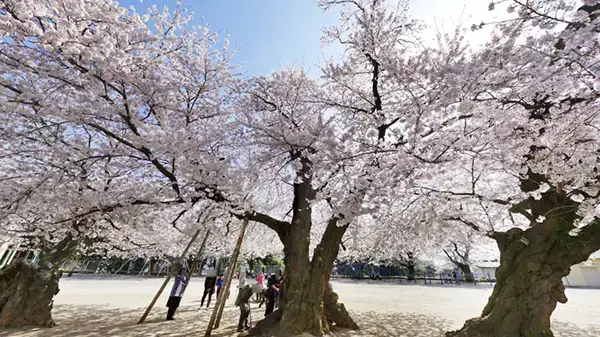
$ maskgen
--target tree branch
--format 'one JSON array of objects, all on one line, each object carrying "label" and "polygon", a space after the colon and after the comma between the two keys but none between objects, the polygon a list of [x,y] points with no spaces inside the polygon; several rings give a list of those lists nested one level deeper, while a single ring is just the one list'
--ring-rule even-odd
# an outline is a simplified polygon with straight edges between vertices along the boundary
[{"label": "tree branch", "polygon": [[497,233],[495,232],[490,232],[486,231],[472,222],[461,218],[462,217],[445,217],[447,218],[442,218],[442,220],[449,221],[456,221],[462,223],[466,225],[472,229],[489,237],[493,238],[493,233]]}]

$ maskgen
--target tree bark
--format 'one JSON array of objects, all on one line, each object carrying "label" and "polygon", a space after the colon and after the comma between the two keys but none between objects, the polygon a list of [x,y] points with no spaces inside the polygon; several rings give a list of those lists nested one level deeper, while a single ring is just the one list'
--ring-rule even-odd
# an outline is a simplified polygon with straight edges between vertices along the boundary
[{"label": "tree bark", "polygon": [[594,250],[600,249],[600,226],[595,223],[585,235],[570,236],[567,229],[572,228],[575,212],[569,215],[563,208],[563,214],[548,219],[541,223],[537,223],[525,231],[515,228],[503,233],[494,233],[501,253],[500,265],[495,273],[497,281],[492,294],[481,316],[467,321],[461,330],[446,333],[446,337],[553,337],[551,329],[551,315],[558,302],[566,303],[567,299],[564,293],[565,288],[561,279],[569,274],[571,266],[586,260]]},{"label": "tree bark", "polygon": [[[264,214],[254,213],[250,216],[251,220],[260,222],[275,230],[284,246],[284,253],[285,275],[280,300],[279,309],[264,320],[251,331],[252,335],[273,335],[282,337],[293,336],[303,333],[309,333],[314,336],[320,336],[330,331],[330,322],[340,326],[353,321],[345,310],[338,310],[337,297],[334,302],[331,296],[327,296],[327,302],[333,309],[330,313],[337,316],[327,319],[324,307],[324,299],[332,268],[342,242],[342,238],[348,226],[347,224],[339,225],[342,215],[334,215],[329,219],[326,229],[320,242],[315,249],[311,260],[309,255],[311,229],[312,225],[312,207],[311,202],[315,199],[316,192],[311,185],[312,177],[312,164],[309,159],[298,150],[292,150],[290,154],[292,160],[299,160],[301,167],[297,173],[297,179],[293,185],[294,191],[294,198],[292,204],[292,223],[276,220]],[[353,324],[350,328],[357,328],[357,324]]]},{"label": "tree bark", "polygon": [[354,330],[359,330],[359,327],[354,321],[351,317],[343,304],[338,302],[339,296],[333,290],[330,284],[328,282],[326,285],[324,297],[324,314],[328,321],[330,328],[337,327],[343,327],[348,328]]},{"label": "tree bark", "polygon": [[406,266],[407,270],[407,280],[415,280],[415,266],[414,264],[410,264]]},{"label": "tree bark", "polygon": [[148,274],[149,276],[153,275],[153,273],[156,268],[157,259],[154,257],[153,256],[150,260],[149,265],[149,270]]},{"label": "tree bark", "polygon": [[403,253],[401,253],[400,258],[400,264],[406,268],[407,270],[407,280],[415,280],[416,278],[416,258],[415,254],[411,251],[407,251],[406,254],[406,258]]},{"label": "tree bark", "polygon": [[30,325],[36,326],[51,327],[55,325],[51,313],[53,305],[53,297],[59,292],[58,282],[61,275],[61,272],[49,268],[45,268],[35,265],[28,264],[22,261],[18,261],[7,268],[0,273],[0,328],[19,327]]},{"label": "tree bark", "polygon": [[338,303],[338,296],[330,288],[328,284],[333,264],[339,250],[339,245],[346,228],[337,226],[338,219],[332,218],[321,241],[314,251],[312,260],[309,259],[309,248],[308,233],[300,226],[290,226],[282,237],[285,255],[284,261],[286,266],[284,282],[279,309],[260,322],[251,332],[252,335],[273,335],[285,337],[298,335],[302,333],[309,333],[314,336],[320,336],[331,331],[332,327],[347,328],[358,330],[358,326],[352,319],[342,303]]},{"label": "tree bark", "polygon": [[0,273],[0,328],[15,327],[20,327],[29,325],[47,327],[51,327],[55,324],[52,318],[53,297],[59,292],[58,282],[62,274],[58,269],[61,264],[74,253],[78,243],[69,233],[65,238],[55,245],[43,247],[40,256],[39,264],[35,265],[29,264],[23,261],[19,261],[11,265]]},{"label": "tree bark", "polygon": [[473,277],[471,269],[469,265],[467,264],[462,264],[462,263],[458,265],[463,275],[465,275],[465,278],[466,282],[473,282]]},{"label": "tree bark", "polygon": [[[559,185],[546,191],[537,199],[531,197],[512,207],[511,212],[518,213],[528,218],[531,223],[526,231],[514,227],[506,232],[494,232],[487,235],[496,240],[501,254],[500,265],[496,271],[496,284],[487,304],[480,317],[468,320],[461,330],[446,333],[446,337],[551,337],[551,315],[558,302],[567,303],[562,278],[569,274],[571,266],[587,260],[592,253],[600,249],[600,223],[598,219],[578,230],[577,234],[572,233],[581,217],[577,213],[580,204],[571,200]],[[528,171],[528,179],[521,180],[521,190],[527,192],[537,190],[541,182],[546,181],[545,177]],[[540,223],[539,218],[545,219]]]}]

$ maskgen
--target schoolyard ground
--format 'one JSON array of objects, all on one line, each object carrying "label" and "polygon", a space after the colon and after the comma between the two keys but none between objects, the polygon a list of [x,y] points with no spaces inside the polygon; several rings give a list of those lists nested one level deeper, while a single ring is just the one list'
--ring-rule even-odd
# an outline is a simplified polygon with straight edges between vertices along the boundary
[{"label": "schoolyard ground", "polygon": [[[199,307],[203,289],[204,278],[192,278],[174,321],[165,321],[166,310],[165,306],[171,287],[170,283],[143,325],[136,324],[162,282],[163,278],[111,277],[75,275],[71,277],[63,277],[60,282],[60,292],[55,299],[54,316],[57,326],[51,329],[36,328],[0,331],[1,336],[39,337],[44,336],[84,336],[88,337],[123,336],[198,336],[203,334],[212,310]],[[351,312],[362,330],[336,332],[335,336],[344,337],[372,336],[415,337],[441,337],[444,331],[459,328],[465,320],[480,314],[492,290],[490,284],[468,285],[409,285],[396,282],[366,281],[343,281],[333,281],[334,290],[340,295],[341,300]],[[553,327],[556,337],[600,337],[600,290],[590,289],[567,289],[568,304],[559,304],[553,315]],[[239,311],[234,306],[237,280],[233,280],[231,296],[226,306],[220,328],[213,333],[214,337],[236,336],[237,316]],[[257,309],[258,303],[252,302],[252,317],[254,321],[263,317],[265,308]],[[214,297],[211,306],[216,302]]]}]

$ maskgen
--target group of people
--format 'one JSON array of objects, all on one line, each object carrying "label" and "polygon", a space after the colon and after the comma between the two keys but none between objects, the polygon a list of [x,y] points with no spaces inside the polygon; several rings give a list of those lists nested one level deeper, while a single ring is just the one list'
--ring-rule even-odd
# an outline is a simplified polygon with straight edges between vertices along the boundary
[{"label": "group of people", "polygon": [[215,286],[216,288],[216,296],[218,297],[223,286],[225,281],[224,276],[222,273],[217,276],[217,272],[212,268],[207,271],[207,275],[205,279],[203,296],[202,296],[200,309],[202,308],[208,295],[208,299],[206,308],[209,308],[212,296],[215,292]]},{"label": "group of people", "polygon": [[[253,293],[257,293],[257,299],[261,300],[259,308],[266,302],[265,317],[273,312],[282,296],[285,273],[281,273],[279,278],[276,274],[272,274],[268,277],[266,288],[264,285],[264,273],[259,273],[256,278],[256,283],[254,287],[246,282],[246,273],[242,271],[239,275],[238,292],[235,303],[240,309],[240,316],[238,324],[238,332],[245,330],[250,328],[250,308],[249,301]],[[174,314],[180,303],[185,289],[188,283],[188,272],[186,268],[182,267],[175,276],[175,279],[167,305],[168,309],[167,316],[167,320],[174,320]],[[205,279],[203,295],[201,301],[201,308],[207,303],[206,308],[210,306],[212,296],[215,292],[215,288],[218,297],[225,283],[225,279],[223,274],[217,275],[216,271],[212,268],[207,271],[207,275]]]},{"label": "group of people", "polygon": [[[174,320],[174,316],[175,312],[179,306],[185,289],[188,283],[188,269],[183,265],[175,276],[174,282],[166,307],[168,308],[166,320]],[[204,286],[204,292],[201,301],[201,309],[204,305],[204,301],[208,298],[206,307],[209,308],[212,296],[215,292],[215,286],[217,296],[218,296],[224,284],[224,276],[222,273],[217,277],[215,269],[209,269],[206,276]]]}]

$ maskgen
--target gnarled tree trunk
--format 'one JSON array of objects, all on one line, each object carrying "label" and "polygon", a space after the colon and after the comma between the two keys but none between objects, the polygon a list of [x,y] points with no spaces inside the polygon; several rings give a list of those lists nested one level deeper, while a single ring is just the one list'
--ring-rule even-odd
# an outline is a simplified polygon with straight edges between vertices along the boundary
[{"label": "gnarled tree trunk", "polygon": [[320,336],[331,331],[332,326],[359,330],[358,326],[352,319],[342,303],[338,303],[338,296],[332,290],[329,284],[330,273],[339,249],[339,245],[346,228],[337,226],[337,218],[332,218],[320,243],[315,249],[312,260],[309,259],[309,249],[308,234],[303,226],[290,226],[287,231],[282,237],[284,244],[285,260],[285,277],[279,309],[260,322],[252,331],[252,335],[272,335],[284,337],[298,335],[306,331],[314,336]]},{"label": "gnarled tree trunk", "polygon": [[329,326],[342,327],[348,328],[354,330],[359,330],[359,327],[354,321],[351,317],[343,304],[338,302],[339,296],[333,290],[330,284],[328,282],[326,285],[324,297],[323,301],[324,305],[324,314],[328,321]]},{"label": "gnarled tree trunk", "polygon": [[55,326],[51,313],[53,305],[53,298],[59,291],[58,283],[62,274],[58,269],[61,263],[73,254],[78,242],[69,234],[62,241],[51,247],[44,247],[40,256],[39,265],[34,265],[21,261],[11,265],[0,272],[0,328],[25,326],[30,325],[48,327]]},{"label": "gnarled tree trunk", "polygon": [[[291,150],[292,160],[299,160],[302,166],[298,173],[298,178],[294,184],[294,199],[292,205],[293,214],[291,223],[273,219],[263,214],[254,213],[250,220],[261,222],[275,230],[284,246],[284,254],[285,274],[279,308],[252,330],[252,335],[264,335],[284,337],[308,333],[314,336],[321,336],[330,330],[332,324],[357,329],[358,327],[353,321],[343,306],[338,305],[336,298],[326,291],[332,269],[348,224],[340,225],[341,215],[333,215],[329,220],[323,236],[314,251],[311,260],[309,254],[312,220],[312,203],[316,193],[312,186],[311,161],[299,151]],[[325,310],[323,298],[326,298],[327,308],[332,310]]]},{"label": "gnarled tree trunk", "polygon": [[58,282],[62,272],[36,265],[33,265],[20,261],[11,265],[0,273],[0,328],[17,327],[29,325],[49,327],[55,326],[51,313],[53,305],[53,297],[59,292]]},{"label": "gnarled tree trunk", "polygon": [[[489,300],[480,317],[468,320],[461,330],[447,333],[447,337],[553,337],[551,329],[551,315],[558,302],[567,303],[562,278],[568,275],[571,266],[586,260],[589,255],[600,248],[600,222],[597,221],[583,228],[577,236],[570,235],[577,217],[577,204],[569,200],[562,192],[549,191],[539,200],[529,199],[524,203],[517,206],[512,210],[527,215],[532,222],[531,227],[525,231],[515,228],[503,233],[495,233],[491,236],[496,240],[501,253],[500,265],[496,272],[496,284]],[[540,224],[534,220],[543,213],[548,217]]]}]

